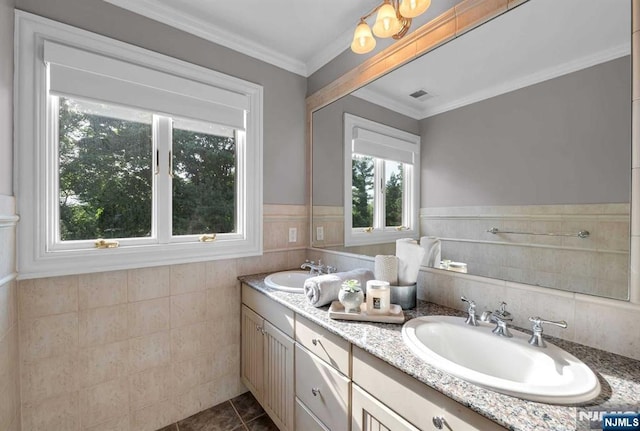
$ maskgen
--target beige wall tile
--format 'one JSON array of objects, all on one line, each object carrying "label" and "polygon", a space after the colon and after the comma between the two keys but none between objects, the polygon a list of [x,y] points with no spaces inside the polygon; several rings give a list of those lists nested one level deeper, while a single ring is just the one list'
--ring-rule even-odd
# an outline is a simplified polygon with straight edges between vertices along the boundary
[{"label": "beige wall tile", "polygon": [[127,305],[123,304],[114,306],[83,310],[79,312],[79,338],[80,346],[84,347],[110,343],[127,339],[128,323]]},{"label": "beige wall tile", "polygon": [[129,409],[129,390],[128,379],[123,378],[102,383],[80,391],[80,410],[82,427],[90,427],[104,422],[108,420],[122,416],[122,413]]},{"label": "beige wall tile", "polygon": [[78,313],[68,313],[21,321],[20,326],[20,342],[22,355],[22,359],[27,361],[70,353],[78,348]]},{"label": "beige wall tile", "polygon": [[116,418],[108,420],[106,422],[87,428],[83,428],[83,431],[130,431],[130,418],[128,414],[126,415]]},{"label": "beige wall tile", "polygon": [[139,410],[132,411],[130,430],[143,431],[155,431],[178,420],[181,416],[178,415],[177,410],[173,402],[167,400],[144,408]]},{"label": "beige wall tile", "polygon": [[189,264],[173,265],[170,267],[171,277],[171,294],[173,295],[190,292],[204,290],[206,289],[206,263],[187,263]]},{"label": "beige wall tile", "polygon": [[239,286],[233,285],[229,286],[220,286],[206,291],[207,299],[207,320],[219,320],[231,315],[239,315],[241,307],[241,290]]},{"label": "beige wall tile", "polygon": [[170,297],[162,298],[142,301],[128,304],[128,331],[129,337],[136,337],[170,329]]},{"label": "beige wall tile", "polygon": [[128,375],[129,365],[129,342],[126,340],[118,342],[82,349],[79,356],[79,378],[81,387],[87,387],[107,381],[117,379]]},{"label": "beige wall tile", "polygon": [[205,352],[205,353],[181,362],[173,362],[172,369],[174,388],[174,393],[179,394],[183,393],[192,388],[206,382],[213,380],[214,368],[214,363],[215,353],[211,352]]},{"label": "beige wall tile", "polygon": [[177,413],[179,417],[187,417],[213,406],[217,404],[216,395],[216,382],[208,382],[194,387],[181,394],[175,396],[173,402]]},{"label": "beige wall tile", "polygon": [[130,372],[138,372],[143,370],[168,364],[171,358],[171,338],[169,330],[150,335],[132,339],[129,340],[129,366]]},{"label": "beige wall tile", "polygon": [[235,286],[239,286],[237,264],[237,259],[232,259],[228,260],[220,260],[207,262],[206,267],[206,274],[207,282],[206,280],[207,287],[215,289],[219,287]]},{"label": "beige wall tile", "polygon": [[131,409],[136,410],[149,406],[170,398],[171,393],[174,389],[176,381],[174,380],[171,365],[166,365],[161,367],[152,368],[130,376],[129,378],[130,398],[130,405]]},{"label": "beige wall tile", "polygon": [[264,251],[275,250],[282,250],[288,246],[288,234],[289,222],[283,221],[272,221],[268,222],[264,222],[263,228],[264,230]]},{"label": "beige wall tile", "polygon": [[25,280],[20,282],[18,291],[19,295],[19,307],[21,319],[43,316],[78,311],[78,276],[67,276],[65,277],[56,277],[31,280]]},{"label": "beige wall tile", "polygon": [[576,342],[607,351],[614,352],[636,359],[640,360],[640,332],[635,330],[629,330],[637,325],[637,310],[619,309],[615,310],[615,318],[612,318],[611,308],[607,305],[587,302],[577,299],[575,303],[575,327],[581,329],[574,334]]},{"label": "beige wall tile", "polygon": [[208,327],[206,323],[200,323],[171,330],[171,357],[173,361],[180,362],[201,354],[211,350],[213,345],[213,337],[208,331]]},{"label": "beige wall tile", "polygon": [[13,423],[15,423],[19,415],[20,397],[20,383],[18,344],[18,331],[17,326],[13,326],[0,340],[0,429],[7,429]]},{"label": "beige wall tile", "polygon": [[54,430],[77,431],[80,429],[80,425],[79,392],[72,393],[50,398],[40,403],[24,403],[22,411],[22,419],[23,431],[50,431]]},{"label": "beige wall tile", "polygon": [[218,380],[223,376],[230,374],[240,375],[240,361],[241,350],[239,342],[223,345],[215,348],[210,359],[211,362],[210,367],[213,379]]},{"label": "beige wall tile", "polygon": [[79,276],[79,308],[82,309],[102,307],[120,304],[127,302],[127,286],[128,280],[127,275],[127,271],[112,271],[103,273],[84,274]]},{"label": "beige wall tile", "polygon": [[17,311],[17,284],[15,280],[0,286],[0,338],[13,326],[17,323],[18,316]]},{"label": "beige wall tile", "polygon": [[150,268],[134,269],[127,271],[128,283],[128,300],[131,302],[168,296],[170,295],[170,267],[165,266],[163,267],[156,267]]},{"label": "beige wall tile", "polygon": [[173,296],[171,298],[171,328],[176,328],[201,322],[207,319],[207,291],[196,292]]},{"label": "beige wall tile", "polygon": [[47,398],[79,390],[79,371],[78,364],[79,360],[76,352],[68,355],[47,358],[29,362],[23,362],[21,371],[22,377],[22,402],[39,402]]}]

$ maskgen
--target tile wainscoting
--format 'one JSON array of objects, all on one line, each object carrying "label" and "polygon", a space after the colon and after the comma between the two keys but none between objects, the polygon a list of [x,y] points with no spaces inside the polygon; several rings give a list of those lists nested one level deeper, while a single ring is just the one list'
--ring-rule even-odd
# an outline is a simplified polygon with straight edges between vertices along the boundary
[{"label": "tile wainscoting", "polygon": [[20,420],[20,400],[18,322],[17,301],[17,283],[15,279],[15,227],[16,221],[14,200],[11,196],[0,195],[0,429],[10,431],[17,431],[21,429]]},{"label": "tile wainscoting", "polygon": [[[305,206],[283,205],[264,205],[264,256],[19,281],[17,285],[20,326],[20,377],[22,389],[22,431],[54,430],[155,430],[230,399],[246,391],[240,381],[240,292],[237,275],[286,269],[298,266],[305,260],[308,243],[308,213]],[[291,244],[288,240],[288,227],[297,227],[298,242]]]},{"label": "tile wainscoting", "polygon": [[[620,299],[628,299],[630,204],[594,204],[590,205],[483,206],[423,208],[420,212],[420,231],[425,235],[439,237],[442,242],[442,258],[466,263],[471,274],[532,284],[568,291],[586,293],[596,292],[602,296]],[[493,228],[503,231],[545,233],[576,234],[580,231],[588,231],[590,235],[586,238],[558,236],[508,234],[486,232]]]},{"label": "tile wainscoting", "polygon": [[[418,281],[418,298],[464,311],[466,307],[459,297],[463,295],[476,301],[479,313],[486,309],[494,310],[501,301],[508,302],[507,309],[513,314],[515,327],[529,328],[528,316],[538,316],[552,320],[566,320],[570,326],[566,330],[550,327],[544,329],[547,334],[610,352],[640,360],[640,331],[635,330],[640,312],[640,305],[576,293],[481,277],[422,267]],[[343,253],[314,249],[308,251],[308,258],[313,260],[322,259],[325,264],[336,266],[340,272],[358,268],[373,269],[374,261],[373,257],[348,255]]]}]

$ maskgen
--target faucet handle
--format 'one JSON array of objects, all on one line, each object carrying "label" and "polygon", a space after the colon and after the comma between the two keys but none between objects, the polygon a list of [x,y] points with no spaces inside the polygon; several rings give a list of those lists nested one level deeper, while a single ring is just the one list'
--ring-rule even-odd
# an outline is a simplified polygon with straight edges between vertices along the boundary
[{"label": "faucet handle", "polygon": [[511,318],[511,313],[506,310],[506,307],[507,303],[503,301],[502,303],[501,301],[499,308],[496,312],[501,319],[509,321],[513,320],[512,316]]},{"label": "faucet handle", "polygon": [[532,322],[532,335],[529,340],[529,344],[542,348],[546,347],[546,343],[542,337],[543,331],[543,324],[549,324],[563,328],[567,328],[567,322],[563,320],[561,321],[552,321],[540,318],[541,317],[529,317],[529,321]]},{"label": "faucet handle", "polygon": [[478,326],[476,312],[475,314],[476,306],[475,301],[471,300],[468,300],[465,296],[461,296],[461,300],[469,304],[468,306],[467,313],[468,311],[468,316],[465,322],[467,325],[474,326]]}]

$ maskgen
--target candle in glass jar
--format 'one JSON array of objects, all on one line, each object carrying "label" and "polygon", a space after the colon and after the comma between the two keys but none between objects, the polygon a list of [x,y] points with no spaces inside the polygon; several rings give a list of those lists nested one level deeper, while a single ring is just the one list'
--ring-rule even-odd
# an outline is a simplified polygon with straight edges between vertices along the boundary
[{"label": "candle in glass jar", "polygon": [[366,299],[367,309],[367,314],[388,315],[390,311],[390,283],[385,281],[377,280],[369,280],[367,283]]}]

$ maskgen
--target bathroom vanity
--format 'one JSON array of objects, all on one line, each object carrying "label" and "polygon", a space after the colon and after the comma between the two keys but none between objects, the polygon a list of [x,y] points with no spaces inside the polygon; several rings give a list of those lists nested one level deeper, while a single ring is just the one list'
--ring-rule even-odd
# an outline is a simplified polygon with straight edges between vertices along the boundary
[{"label": "bathroom vanity", "polygon": [[[530,430],[575,430],[580,408],[569,406],[558,406],[528,401],[494,392],[461,380],[435,368],[416,357],[402,341],[401,325],[332,320],[328,318],[327,307],[317,308],[308,305],[303,295],[273,290],[264,284],[264,275],[242,277],[242,379],[281,430],[362,430],[493,430],[497,429]],[[602,393],[590,406],[640,405],[640,362],[631,359],[550,337],[550,341],[581,359],[597,373],[603,388]],[[461,312],[419,300],[418,308],[406,311],[407,319],[425,315],[451,315],[462,316]]]}]

